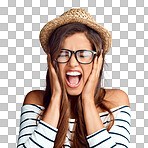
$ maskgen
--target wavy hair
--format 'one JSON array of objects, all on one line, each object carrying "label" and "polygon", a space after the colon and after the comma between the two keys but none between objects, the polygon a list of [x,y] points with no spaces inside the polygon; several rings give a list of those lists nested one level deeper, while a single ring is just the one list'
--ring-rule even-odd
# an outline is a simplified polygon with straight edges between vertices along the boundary
[{"label": "wavy hair", "polygon": [[[101,52],[101,49],[105,48],[100,36],[97,32],[83,24],[79,23],[71,23],[59,27],[53,32],[48,41],[48,47],[49,45],[48,51],[50,54],[52,63],[57,73],[60,83],[62,90],[61,102],[60,111],[60,116],[57,128],[58,128],[58,133],[57,133],[54,145],[55,148],[59,148],[63,147],[68,129],[69,120],[70,114],[70,104],[68,99],[68,95],[62,82],[62,81],[58,67],[57,62],[56,64],[55,59],[57,55],[58,50],[60,49],[65,38],[76,33],[80,33],[80,32],[85,34],[87,38],[90,42],[92,46],[92,49],[97,52],[97,56],[99,56]],[[72,148],[78,147],[76,148],[88,148],[89,146],[86,138],[87,134],[86,128],[83,115],[83,110],[81,100],[81,94],[80,94],[75,105],[76,115],[76,119],[75,130],[71,144]],[[114,117],[112,113],[109,109],[105,104],[104,101],[105,103],[104,97],[106,93],[105,89],[104,88],[102,92],[101,89],[101,80],[104,63],[104,51],[103,54],[103,65],[101,69],[100,74],[97,85],[94,98],[95,98],[95,101],[96,107],[100,107],[100,108],[109,112],[110,116],[110,122],[107,128],[108,132],[112,126],[114,122]],[[46,79],[46,83],[45,94],[43,100],[44,109],[42,115],[40,116],[43,116],[47,109],[50,102],[50,99],[52,95],[49,76],[49,70],[47,69]]]}]

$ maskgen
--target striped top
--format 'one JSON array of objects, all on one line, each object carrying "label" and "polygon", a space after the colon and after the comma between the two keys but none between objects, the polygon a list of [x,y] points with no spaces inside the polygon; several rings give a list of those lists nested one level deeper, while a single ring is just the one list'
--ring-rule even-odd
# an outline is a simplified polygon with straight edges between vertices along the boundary
[{"label": "striped top", "polygon": [[[50,125],[41,120],[38,120],[36,126],[36,119],[39,114],[44,108],[43,106],[36,105],[32,104],[29,104],[22,106],[21,111],[20,129],[17,146],[19,148],[50,148],[54,147],[54,143],[58,129],[53,127]],[[127,148],[129,147],[130,139],[130,123],[131,117],[130,112],[131,110],[129,106],[120,106],[118,107],[110,109],[113,113],[115,120],[114,124],[110,130],[109,132],[104,128],[86,137],[87,140],[90,148],[101,148],[120,147]],[[75,119],[69,119],[69,129],[67,132],[67,134],[64,145],[66,147],[71,147],[70,144],[72,140],[71,139],[72,134],[74,133],[73,128],[75,121]],[[105,128],[109,123],[109,114],[106,110],[106,112],[99,113],[100,116]]]}]

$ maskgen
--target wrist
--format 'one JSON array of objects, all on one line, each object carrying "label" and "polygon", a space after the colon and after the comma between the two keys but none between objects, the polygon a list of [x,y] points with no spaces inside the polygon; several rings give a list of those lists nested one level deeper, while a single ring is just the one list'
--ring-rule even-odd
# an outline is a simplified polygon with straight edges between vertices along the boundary
[{"label": "wrist", "polygon": [[45,113],[44,114],[43,118],[42,119],[43,121],[56,128],[57,128],[58,123],[60,115],[60,111],[59,110],[55,105],[55,104],[50,103]]},{"label": "wrist", "polygon": [[51,99],[58,98],[56,99],[61,98],[61,93],[53,92],[51,96]]},{"label": "wrist", "polygon": [[54,101],[52,102],[56,101],[60,101],[61,99],[61,95],[57,94],[53,94],[51,97],[51,101]]},{"label": "wrist", "polygon": [[55,99],[51,100],[49,105],[48,108],[51,108],[57,112],[57,111],[60,112],[60,103],[55,100],[57,99],[53,100]]},{"label": "wrist", "polygon": [[91,105],[92,106],[93,105],[94,107],[95,103],[94,98],[90,98],[86,97],[88,98],[83,98],[82,101],[82,106],[90,106]]}]

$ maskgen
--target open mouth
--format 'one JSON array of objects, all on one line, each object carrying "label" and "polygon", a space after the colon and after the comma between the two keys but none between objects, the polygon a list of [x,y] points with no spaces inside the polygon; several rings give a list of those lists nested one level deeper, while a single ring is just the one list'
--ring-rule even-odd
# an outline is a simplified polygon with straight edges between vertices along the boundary
[{"label": "open mouth", "polygon": [[82,75],[79,71],[68,71],[66,74],[66,82],[69,87],[74,88],[78,87],[79,86],[81,81]]}]

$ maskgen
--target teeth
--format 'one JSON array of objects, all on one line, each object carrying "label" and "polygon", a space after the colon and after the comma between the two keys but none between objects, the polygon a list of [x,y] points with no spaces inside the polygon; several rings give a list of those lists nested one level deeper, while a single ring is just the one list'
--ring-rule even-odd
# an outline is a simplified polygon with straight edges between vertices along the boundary
[{"label": "teeth", "polygon": [[80,74],[82,73],[77,72],[68,72],[65,74],[72,76],[82,75]]}]

